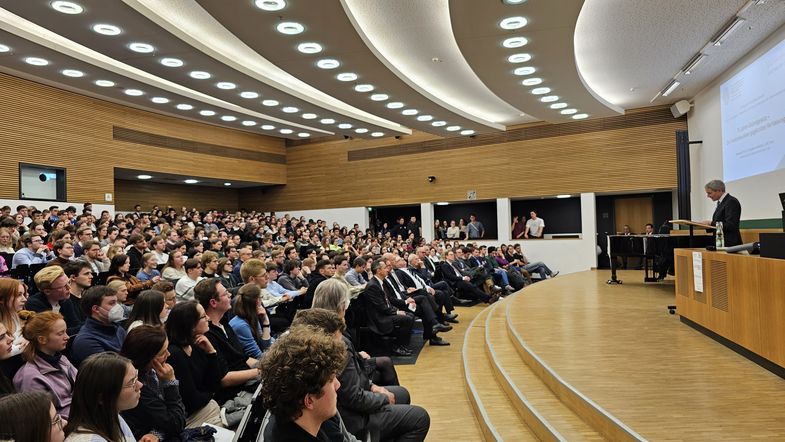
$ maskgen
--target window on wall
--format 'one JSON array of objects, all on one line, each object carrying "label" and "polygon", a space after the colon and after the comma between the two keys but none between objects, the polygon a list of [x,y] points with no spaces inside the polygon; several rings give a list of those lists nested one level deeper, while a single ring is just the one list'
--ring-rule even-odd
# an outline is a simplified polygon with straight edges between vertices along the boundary
[{"label": "window on wall", "polygon": [[19,163],[19,199],[53,201],[66,201],[66,169],[57,167],[38,165]]},{"label": "window on wall", "polygon": [[[474,215],[477,221],[482,224],[484,231],[483,240],[493,240],[498,239],[496,201],[486,201],[484,202],[460,203],[450,203],[446,205],[434,205],[434,219],[445,225],[450,226],[451,221],[455,221],[456,226],[460,225],[462,219],[466,225],[470,222],[470,216]],[[439,235],[434,236],[439,238]]]},{"label": "window on wall", "polygon": [[564,237],[573,236],[582,233],[581,212],[580,198],[577,197],[559,199],[555,198],[539,199],[517,200],[511,202],[511,215],[510,224],[512,225],[515,216],[525,226],[526,221],[530,218],[530,212],[535,211],[538,217],[543,219],[546,227],[544,231],[546,238],[552,235]]}]

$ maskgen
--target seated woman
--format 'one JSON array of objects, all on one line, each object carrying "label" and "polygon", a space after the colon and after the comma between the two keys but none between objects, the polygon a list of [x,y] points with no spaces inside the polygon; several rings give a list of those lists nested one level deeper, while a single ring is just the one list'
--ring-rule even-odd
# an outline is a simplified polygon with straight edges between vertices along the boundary
[{"label": "seated woman", "polygon": [[88,358],[81,364],[73,389],[73,396],[70,417],[65,428],[66,441],[71,442],[132,442],[136,440],[130,428],[119,413],[136,407],[139,401],[141,385],[136,370],[130,360],[113,352],[96,353]]},{"label": "seated woman", "polygon": [[227,288],[235,287],[241,284],[241,280],[233,273],[233,264],[231,258],[220,258],[218,264],[218,276],[221,280],[223,286]]},{"label": "seated woman", "polygon": [[169,312],[165,303],[164,294],[156,290],[152,289],[143,291],[138,297],[126,322],[128,331],[142,325],[157,326],[161,327]]},{"label": "seated woman", "polygon": [[52,396],[58,414],[67,419],[69,414],[72,397],[72,387],[78,371],[69,360],[62,353],[66,347],[69,337],[66,331],[66,324],[61,314],[51,311],[37,313],[30,317],[24,327],[23,334],[29,342],[23,354],[23,358],[26,362],[14,377],[14,385],[17,391],[22,392],[36,390],[48,391]]},{"label": "seated woman", "polygon": [[[172,366],[165,362],[169,355],[168,349],[169,343],[165,331],[161,326],[142,325],[130,331],[126,337],[121,351],[122,355],[130,359],[137,370],[142,384],[139,406],[121,413],[138,440],[148,433],[155,434],[161,441],[170,440],[177,440],[185,427],[186,413],[179,391],[179,385]],[[146,290],[140,295],[140,299],[151,292]]]},{"label": "seated woman", "polygon": [[158,261],[156,255],[153,253],[145,253],[142,257],[143,266],[138,272],[136,276],[141,282],[145,282],[149,280],[155,280],[154,283],[161,279],[161,274],[157,269]]},{"label": "seated woman", "polygon": [[261,288],[255,284],[246,284],[240,288],[236,297],[233,311],[235,315],[229,323],[241,344],[246,357],[259,359],[264,351],[271,345],[270,325],[266,311],[261,301]]},{"label": "seated woman", "polygon": [[180,250],[174,250],[169,255],[168,261],[162,272],[162,278],[175,284],[180,279],[187,275],[184,268],[185,258],[183,254]]},{"label": "seated woman", "polygon": [[43,392],[26,392],[28,393],[11,394],[0,397],[0,422],[4,423],[0,435],[5,440],[32,442],[63,442],[65,437],[63,429],[64,421],[56,411],[49,395]]},{"label": "seated woman", "polygon": [[27,287],[20,281],[10,278],[0,278],[0,321],[13,339],[13,347],[9,358],[21,354],[24,349],[27,345],[27,341],[22,335],[22,321],[20,314],[27,299]]},{"label": "seated woman", "polygon": [[174,369],[180,384],[180,390],[187,415],[186,428],[196,428],[205,423],[221,426],[220,409],[213,397],[220,387],[220,383],[225,373],[219,365],[217,352],[205,335],[209,328],[208,318],[202,306],[194,301],[179,302],[172,310],[166,323],[166,330],[169,341],[169,357],[167,361]]},{"label": "seated woman", "polygon": [[[0,362],[8,359],[12,350],[13,337],[7,330],[4,324],[0,322]],[[0,396],[6,394],[15,393],[15,389],[12,383],[3,370],[0,370]]]},{"label": "seated woman", "polygon": [[150,280],[143,282],[129,273],[130,267],[130,258],[124,254],[120,254],[113,257],[111,260],[110,268],[108,272],[107,284],[115,280],[123,281],[128,289],[127,297],[133,301],[141,291],[148,289],[157,281]]}]

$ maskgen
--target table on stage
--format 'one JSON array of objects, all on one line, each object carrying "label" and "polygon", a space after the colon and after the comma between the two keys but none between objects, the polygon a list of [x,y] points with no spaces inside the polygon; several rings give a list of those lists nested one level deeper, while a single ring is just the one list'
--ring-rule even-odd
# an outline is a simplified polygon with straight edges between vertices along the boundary
[{"label": "table on stage", "polygon": [[[676,249],[674,253],[676,276],[676,305],[683,322],[698,326],[720,337],[720,341],[737,350],[736,346],[744,348],[739,352],[779,374],[785,373],[785,260],[765,258],[755,255],[732,254],[695,249]],[[698,275],[696,269],[703,269]]]}]

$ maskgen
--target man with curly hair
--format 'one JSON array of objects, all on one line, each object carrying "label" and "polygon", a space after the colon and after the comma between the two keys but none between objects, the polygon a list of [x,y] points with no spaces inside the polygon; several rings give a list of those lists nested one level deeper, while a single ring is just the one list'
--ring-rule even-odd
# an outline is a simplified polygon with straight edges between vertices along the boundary
[{"label": "man with curly hair", "polygon": [[265,406],[272,415],[266,431],[272,435],[271,441],[326,441],[330,439],[325,431],[321,429],[322,423],[335,416],[337,412],[337,390],[341,387],[336,375],[343,369],[346,359],[346,350],[343,343],[315,328],[303,326],[291,327],[289,333],[283,336],[271,346],[261,363],[262,383],[261,397]]}]

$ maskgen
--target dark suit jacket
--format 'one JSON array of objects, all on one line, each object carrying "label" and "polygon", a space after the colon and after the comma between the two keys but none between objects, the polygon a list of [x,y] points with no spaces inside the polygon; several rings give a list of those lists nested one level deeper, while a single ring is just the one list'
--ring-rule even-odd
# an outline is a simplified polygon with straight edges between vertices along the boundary
[{"label": "dark suit jacket", "polygon": [[338,392],[338,409],[348,430],[357,437],[361,437],[369,421],[369,415],[381,411],[384,406],[388,404],[386,395],[374,393],[370,391],[371,382],[366,373],[360,356],[355,350],[351,341],[344,335],[343,340],[347,348],[347,360],[345,368],[338,376],[341,386]]},{"label": "dark suit jacket", "polygon": [[397,313],[398,309],[393,305],[382,287],[376,278],[372,278],[368,283],[365,290],[362,295],[365,299],[365,309],[368,320],[369,329],[378,334],[385,335],[391,333],[394,329],[393,318]]},{"label": "dark suit jacket", "polygon": [[739,228],[741,211],[739,200],[727,193],[725,198],[719,203],[714,212],[711,224],[715,226],[718,221],[723,223],[723,231],[726,247],[742,244],[742,241]]},{"label": "dark suit jacket", "polygon": [[[454,288],[457,283],[462,280],[462,276],[458,276],[456,273],[456,269],[460,273],[461,273],[459,269],[455,266],[451,265],[448,261],[444,261],[441,265],[443,279],[449,283]],[[457,260],[456,263],[457,266]]]}]

